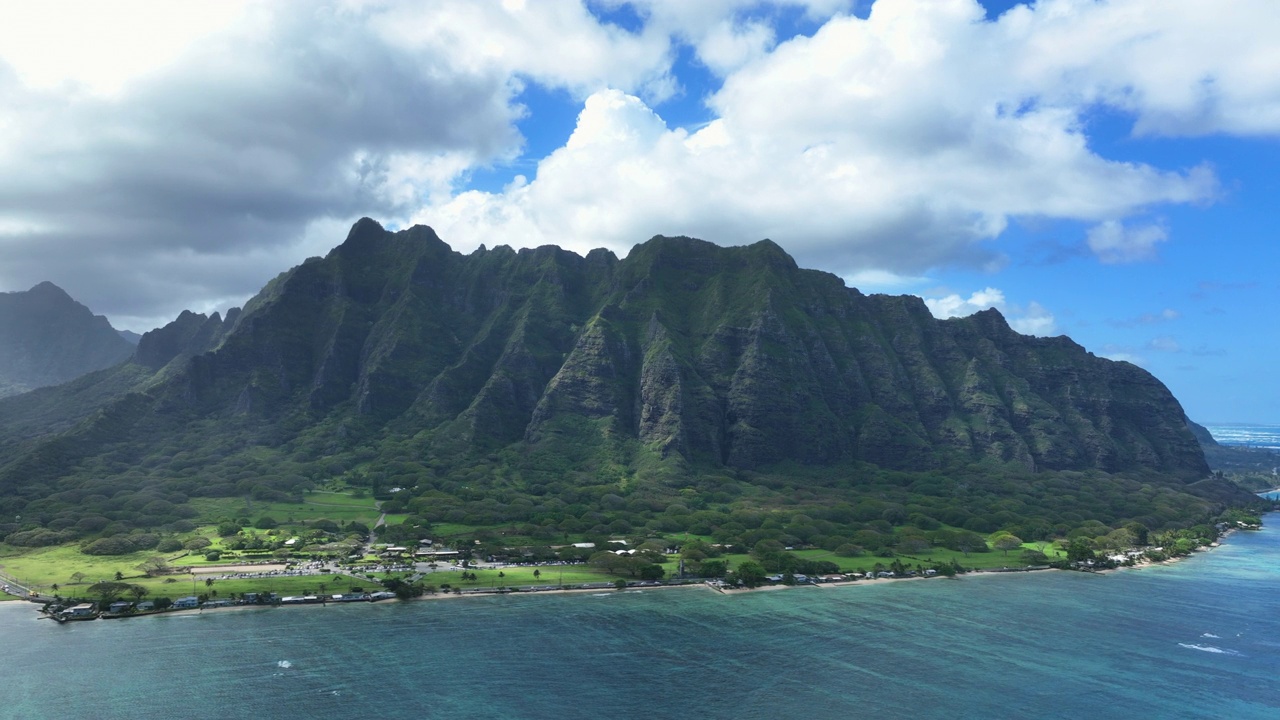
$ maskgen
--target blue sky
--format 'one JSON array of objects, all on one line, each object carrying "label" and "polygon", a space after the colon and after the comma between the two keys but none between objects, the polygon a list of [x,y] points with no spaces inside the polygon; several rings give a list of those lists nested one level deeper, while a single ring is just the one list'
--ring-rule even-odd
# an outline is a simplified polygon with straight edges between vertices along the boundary
[{"label": "blue sky", "polygon": [[366,214],[394,227],[428,223],[453,247],[556,244],[581,252],[603,245],[621,254],[654,234],[689,234],[729,246],[771,237],[806,266],[834,272],[864,291],[917,294],[942,318],[996,306],[1022,333],[1070,336],[1095,354],[1140,364],[1169,385],[1194,419],[1206,422],[1280,422],[1280,380],[1269,366],[1280,350],[1271,311],[1280,292],[1280,259],[1271,219],[1280,132],[1280,18],[1270,0],[1044,0],[1034,4],[969,0],[481,0],[173,3],[139,0],[102,8],[66,1],[0,6],[0,290],[19,290],[50,279],[119,326],[144,332],[188,309],[209,312],[241,304],[273,275],[340,242],[351,222]]}]

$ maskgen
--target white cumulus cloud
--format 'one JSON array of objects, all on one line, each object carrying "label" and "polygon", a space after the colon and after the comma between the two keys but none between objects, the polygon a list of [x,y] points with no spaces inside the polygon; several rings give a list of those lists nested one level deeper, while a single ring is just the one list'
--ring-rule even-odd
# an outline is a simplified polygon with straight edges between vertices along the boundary
[{"label": "white cumulus cloud", "polygon": [[[241,1],[197,5],[127,0],[103,7],[57,0],[48,3],[0,3],[0,287],[22,289],[48,278],[112,317],[160,317],[251,293],[269,276],[341,238],[326,231],[367,213],[393,225],[415,220],[432,225],[454,246],[555,244],[582,250],[605,245],[621,253],[654,234],[688,234],[731,245],[771,237],[807,265],[852,278],[911,279],[947,266],[998,268],[1001,258],[991,242],[1016,218],[1047,218],[1088,224],[1087,244],[1103,263],[1152,259],[1171,232],[1149,221],[1164,205],[1213,201],[1220,182],[1207,164],[1172,165],[1111,157],[1091,135],[1090,119],[1098,109],[1132,121],[1135,135],[1280,135],[1280,16],[1271,0],[1039,0],[989,20],[977,0],[876,0],[867,18],[854,16],[852,0],[433,0]],[[533,84],[582,104],[571,139],[544,157],[524,157],[521,92]],[[703,127],[672,127],[663,119],[667,100],[701,90],[683,87],[678,59],[690,53],[721,83],[702,98],[713,119]],[[499,191],[466,189],[476,172],[518,162],[521,175]],[[1030,332],[1052,332],[1052,313],[1028,303],[1010,317]],[[787,39],[780,20],[800,12],[817,31]],[[638,24],[602,20],[601,8],[639,17]]]},{"label": "white cumulus cloud", "polygon": [[[1164,236],[1154,224],[1127,230],[1119,220],[1162,204],[1200,202],[1217,195],[1217,179],[1208,167],[1165,168],[1108,158],[1092,150],[1082,116],[1099,102],[1130,108],[1137,100],[1110,90],[1123,79],[1105,61],[1109,46],[1086,42],[1083,59],[1059,46],[1086,29],[1114,34],[1116,42],[1153,43],[1147,35],[1179,37],[1173,21],[1154,11],[1137,33],[1116,15],[1090,3],[1054,2],[1016,9],[991,23],[974,0],[878,0],[867,19],[836,14],[811,37],[795,37],[766,52],[733,55],[742,64],[707,101],[717,119],[693,131],[668,127],[641,97],[613,88],[588,97],[570,143],[542,160],[527,184],[506,192],[468,192],[445,203],[429,203],[415,216],[460,245],[560,242],[605,245],[621,252],[653,234],[687,234],[726,243],[771,237],[805,263],[850,276],[870,270],[910,277],[947,265],[998,266],[999,258],[985,242],[1001,234],[1012,217],[1048,217],[1099,223],[1089,243],[1106,263],[1147,259]],[[577,140],[583,134],[600,140],[587,146]],[[721,25],[710,24],[702,37],[711,37]],[[1166,82],[1186,81],[1176,73]]]},{"label": "white cumulus cloud", "polygon": [[1166,241],[1168,237],[1166,230],[1159,225],[1143,225],[1128,227],[1119,221],[1109,220],[1090,228],[1087,233],[1087,244],[1101,262],[1108,264],[1130,263],[1153,259],[1156,255],[1158,244]]},{"label": "white cumulus cloud", "polygon": [[1032,301],[1023,306],[1008,303],[1004,293],[1000,289],[989,287],[971,293],[967,298],[957,293],[950,294],[939,297],[924,297],[925,303],[934,317],[941,319],[968,316],[987,309],[995,309],[1005,316],[1008,323],[1017,332],[1028,335],[1045,336],[1053,335],[1056,331],[1056,322],[1052,313],[1039,303]]}]

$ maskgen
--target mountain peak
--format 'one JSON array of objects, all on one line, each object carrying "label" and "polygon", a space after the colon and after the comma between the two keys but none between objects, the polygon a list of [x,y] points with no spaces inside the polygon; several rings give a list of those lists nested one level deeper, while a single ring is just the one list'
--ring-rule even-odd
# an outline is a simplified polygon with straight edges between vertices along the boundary
[{"label": "mountain peak", "polygon": [[52,282],[44,280],[27,291],[0,293],[0,397],[70,380],[86,373],[108,367],[126,359],[132,353],[132,345],[115,331],[105,317],[97,316]]},{"label": "mountain peak", "polygon": [[31,296],[38,297],[64,299],[74,301],[67,292],[57,285],[50,281],[42,281],[27,291]]}]

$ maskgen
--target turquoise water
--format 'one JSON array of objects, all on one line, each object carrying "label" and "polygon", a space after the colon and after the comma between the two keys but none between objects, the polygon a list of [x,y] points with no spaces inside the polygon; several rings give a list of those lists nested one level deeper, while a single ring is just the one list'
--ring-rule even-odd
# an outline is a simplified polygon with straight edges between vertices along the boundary
[{"label": "turquoise water", "polygon": [[451,599],[393,604],[240,610],[55,625],[23,603],[0,603],[0,639],[5,649],[5,681],[0,686],[0,717],[135,718],[319,717],[450,718],[858,718],[1280,718],[1280,517],[1271,515],[1272,527],[1231,537],[1225,546],[1175,565],[1100,576],[1057,572],[914,581],[842,588],[806,588],[728,597],[700,588],[616,594]]}]

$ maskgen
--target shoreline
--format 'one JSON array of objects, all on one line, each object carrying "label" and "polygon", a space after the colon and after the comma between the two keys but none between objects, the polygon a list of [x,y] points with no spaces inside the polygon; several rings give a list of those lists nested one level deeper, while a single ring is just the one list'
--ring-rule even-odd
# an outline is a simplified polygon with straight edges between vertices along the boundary
[{"label": "shoreline", "polygon": [[[970,577],[1016,574],[1054,570],[1065,572],[1082,572],[1103,576],[1125,570],[1138,570],[1146,567],[1169,566],[1198,554],[1207,553],[1221,546],[1239,528],[1228,528],[1211,544],[1187,554],[1158,561],[1143,560],[1134,564],[1096,570],[1043,567],[991,570],[977,569],[951,577],[935,576],[900,577],[809,583],[795,585],[775,584],[764,585],[753,588],[716,586],[707,581],[627,587],[622,589],[611,587],[563,587],[547,586],[543,589],[471,592],[439,592],[406,599],[390,598],[362,602],[392,603],[415,601],[440,601],[454,599],[516,595],[522,596],[588,594],[600,596],[643,592],[649,590],[673,590],[698,588],[728,596],[734,596],[801,588],[825,589],[876,586],[901,582],[945,579],[960,580]],[[283,608],[283,604],[258,605],[252,604],[201,608],[186,608],[112,616],[100,619],[122,619],[157,616],[189,616],[193,613],[202,614],[206,609],[213,611]],[[300,603],[305,606],[347,605],[351,602]],[[38,603],[28,598],[12,596],[7,599]],[[49,618],[42,614],[40,619]]]}]

